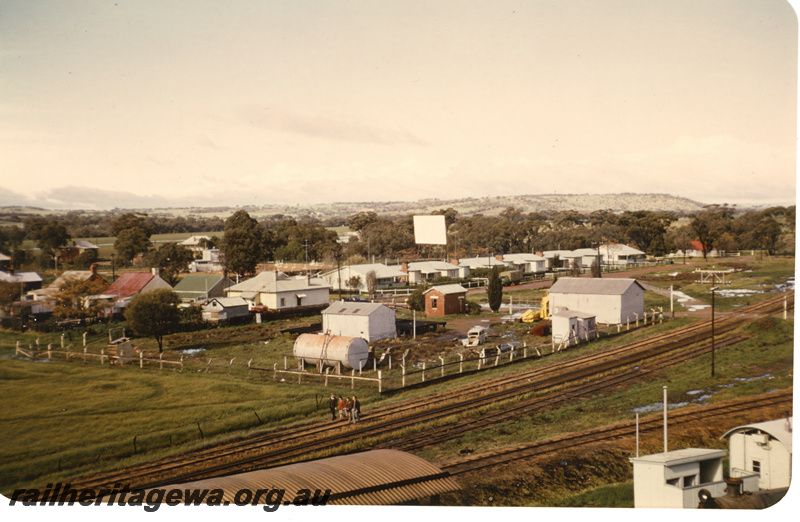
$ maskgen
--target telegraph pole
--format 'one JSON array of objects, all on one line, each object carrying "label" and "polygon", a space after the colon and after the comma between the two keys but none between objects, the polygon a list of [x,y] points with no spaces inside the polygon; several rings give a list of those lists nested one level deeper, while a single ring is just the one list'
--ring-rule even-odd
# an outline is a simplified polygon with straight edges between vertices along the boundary
[{"label": "telegraph pole", "polygon": [[717,287],[712,287],[711,290],[712,299],[711,332],[711,376],[714,377],[715,375],[715,292],[717,289]]}]

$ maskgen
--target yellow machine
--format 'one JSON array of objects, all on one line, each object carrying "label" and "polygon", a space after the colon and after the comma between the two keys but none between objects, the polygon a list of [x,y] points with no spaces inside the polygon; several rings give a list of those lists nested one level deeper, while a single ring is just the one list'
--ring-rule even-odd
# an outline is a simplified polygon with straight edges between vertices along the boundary
[{"label": "yellow machine", "polygon": [[545,295],[541,301],[541,307],[539,311],[528,310],[520,317],[521,321],[527,323],[531,323],[540,320],[549,320],[549,295]]}]

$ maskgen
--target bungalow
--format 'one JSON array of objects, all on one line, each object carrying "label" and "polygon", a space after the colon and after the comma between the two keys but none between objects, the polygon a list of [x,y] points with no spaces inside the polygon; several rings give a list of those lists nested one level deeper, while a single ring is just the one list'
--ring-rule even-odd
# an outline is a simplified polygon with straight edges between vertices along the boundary
[{"label": "bungalow", "polygon": [[202,306],[202,317],[204,321],[214,322],[223,321],[230,321],[239,318],[249,317],[249,305],[247,301],[240,297],[214,297]]},{"label": "bungalow", "polygon": [[89,241],[83,240],[73,241],[71,246],[62,247],[60,250],[59,259],[64,262],[72,262],[80,255],[87,251],[93,251],[96,259],[99,247]]},{"label": "bungalow", "polygon": [[618,265],[625,265],[643,262],[646,256],[644,252],[635,248],[622,244],[607,244],[599,246],[601,253],[605,253],[606,255],[607,264]]},{"label": "bungalow", "polygon": [[43,279],[37,272],[15,272],[12,270],[8,272],[0,271],[0,282],[4,282],[21,285],[23,292],[29,290],[40,289],[42,286]]},{"label": "bungalow", "polygon": [[502,256],[503,262],[516,270],[521,270],[525,273],[534,273],[545,272],[547,268],[547,261],[544,257],[531,253],[517,253],[515,254],[506,254]]},{"label": "bungalow", "polygon": [[0,269],[2,269],[7,270],[8,268],[11,264],[11,257],[8,256],[0,252]]},{"label": "bungalow", "polygon": [[234,285],[233,281],[226,277],[216,274],[189,274],[179,281],[174,290],[184,303],[189,303],[216,297],[226,297],[226,289]]},{"label": "bungalow", "polygon": [[103,293],[94,298],[114,304],[112,313],[118,314],[123,312],[125,307],[133,297],[139,294],[148,292],[163,288],[172,289],[171,285],[164,280],[159,275],[159,271],[156,267],[150,272],[127,272],[120,274],[119,278],[110,285]]},{"label": "bungalow", "polygon": [[226,292],[228,297],[242,297],[255,306],[264,306],[272,310],[280,310],[305,306],[326,305],[330,302],[329,293],[330,289],[323,279],[306,276],[291,278],[277,271],[265,271],[252,278],[227,288]]},{"label": "bungalow", "polygon": [[396,315],[394,310],[386,305],[375,303],[351,302],[339,301],[322,311],[323,333],[336,336],[355,337],[364,338],[368,343],[383,339],[391,339],[396,338]]},{"label": "bungalow", "polygon": [[456,314],[462,314],[467,312],[467,306],[466,299],[467,289],[457,284],[447,284],[434,286],[424,292],[425,306],[426,315],[431,316],[440,316]]},{"label": "bungalow", "polygon": [[105,290],[110,285],[107,281],[97,273],[96,265],[92,263],[90,271],[65,271],[50,284],[45,288],[33,290],[25,294],[22,299],[26,304],[30,303],[31,307],[31,313],[36,314],[48,313],[52,312],[55,305],[55,298],[58,293],[69,284],[87,281],[96,282],[95,288]]},{"label": "bungalow", "polygon": [[223,266],[220,257],[220,249],[205,249],[200,252],[201,256],[200,259],[196,259],[189,264],[189,271],[193,273],[198,272],[214,272],[223,270]]},{"label": "bungalow", "polygon": [[[541,254],[547,261],[547,270],[554,271],[557,269],[566,269],[571,270],[576,269],[580,270],[583,266],[582,261],[582,256],[569,250],[551,250],[549,251],[545,251]],[[561,266],[553,266],[557,263],[556,258]]]},{"label": "bungalow", "polygon": [[457,279],[469,277],[469,267],[463,267],[444,261],[423,261],[421,262],[402,263],[399,268],[403,272],[408,274],[408,284],[417,284],[426,281],[432,281],[441,278]]},{"label": "bungalow", "polygon": [[[489,268],[489,269],[497,267],[502,270],[509,268],[509,265],[502,260],[502,256],[483,256],[484,257],[479,257],[459,259],[458,262],[459,267],[466,267],[471,270],[483,268]],[[496,258],[500,257],[500,259]]]},{"label": "bungalow", "polygon": [[613,324],[621,324],[644,317],[644,289],[635,279],[611,278],[583,278],[561,277],[551,287],[549,291],[549,312],[551,316],[563,309],[581,312],[595,316],[598,323]]},{"label": "bungalow", "polygon": [[206,243],[212,239],[208,236],[203,235],[201,236],[192,236],[183,241],[177,244],[185,247],[193,252],[198,253],[202,252],[205,248]]},{"label": "bungalow", "polygon": [[[380,263],[371,264],[349,265],[323,274],[322,277],[329,286],[334,289],[351,290],[362,292],[368,292],[367,282],[370,272],[374,272],[375,274],[378,289],[405,286],[409,276],[397,267],[389,267]],[[358,284],[350,287],[350,283],[356,281],[356,277],[358,280]]]},{"label": "bungalow", "polygon": [[577,255],[581,257],[581,263],[583,267],[590,267],[599,260],[599,264],[602,265],[606,264],[606,253],[597,249],[587,248],[583,248],[572,251],[572,255]]}]

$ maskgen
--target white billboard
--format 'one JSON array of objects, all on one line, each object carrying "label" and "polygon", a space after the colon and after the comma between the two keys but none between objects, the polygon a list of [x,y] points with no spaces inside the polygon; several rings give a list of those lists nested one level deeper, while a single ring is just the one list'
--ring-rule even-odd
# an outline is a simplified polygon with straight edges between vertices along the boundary
[{"label": "white billboard", "polygon": [[445,215],[425,215],[423,216],[413,216],[415,240],[416,244],[421,245],[447,245]]}]

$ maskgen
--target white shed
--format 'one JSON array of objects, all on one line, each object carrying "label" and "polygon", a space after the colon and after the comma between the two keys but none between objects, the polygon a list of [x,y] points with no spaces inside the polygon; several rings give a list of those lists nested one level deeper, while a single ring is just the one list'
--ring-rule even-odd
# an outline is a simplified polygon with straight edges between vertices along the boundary
[{"label": "white shed", "polygon": [[644,310],[644,289],[635,279],[615,278],[581,278],[561,277],[553,284],[549,291],[549,308],[551,316],[563,308],[574,311],[578,311],[595,316],[598,323],[611,324],[621,324],[643,318]]},{"label": "white shed", "polygon": [[729,438],[730,468],[730,477],[741,478],[746,483],[748,477],[758,476],[758,488],[765,489],[788,488],[791,480],[792,446],[792,416],[788,418],[740,426],[727,431],[721,438]]},{"label": "white shed", "polygon": [[362,338],[369,342],[390,338],[396,338],[396,315],[394,310],[385,305],[376,303],[352,302],[339,301],[322,311],[322,332],[329,335]]},{"label": "white shed", "polygon": [[552,328],[552,339],[555,344],[559,344],[563,342],[569,345],[591,340],[597,337],[596,323],[596,319],[594,315],[572,310],[560,310],[550,316]]},{"label": "white shed", "polygon": [[698,492],[702,489],[707,489],[713,497],[724,496],[727,487],[723,477],[723,458],[727,455],[725,450],[694,448],[687,448],[674,451],[631,458],[634,477],[634,508],[696,508],[699,502]]}]

